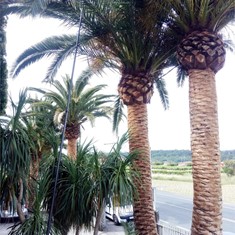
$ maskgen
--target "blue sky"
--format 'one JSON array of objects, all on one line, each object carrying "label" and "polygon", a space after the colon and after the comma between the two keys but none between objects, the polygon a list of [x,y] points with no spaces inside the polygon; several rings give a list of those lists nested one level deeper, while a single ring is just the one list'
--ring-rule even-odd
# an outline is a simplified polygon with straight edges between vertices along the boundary
[{"label": "blue sky", "polygon": [[[188,82],[186,81],[183,87],[178,88],[174,72],[166,76],[166,81],[170,102],[170,109],[165,112],[156,91],[148,107],[149,113],[149,138],[152,150],[169,149],[190,149],[190,131],[188,101]],[[227,53],[226,63],[223,69],[217,73],[216,77],[218,101],[219,127],[220,129],[220,142],[221,150],[235,149],[235,106],[233,102],[235,101],[235,72],[234,68],[235,64],[235,54]],[[10,16],[8,21],[7,32],[7,57],[9,69],[18,55],[25,49],[37,42],[49,36],[64,33],[68,33],[58,22],[51,20],[45,20],[39,19],[33,20],[29,18],[25,19],[19,19],[15,16]],[[9,77],[9,91],[13,97],[17,97],[19,89],[28,86],[42,86],[41,82],[46,72],[46,68],[48,65],[49,60],[44,60],[27,68],[18,76],[13,80]],[[116,136],[111,133],[112,124],[105,120],[97,120],[93,129],[90,125],[86,125],[82,135],[83,139],[87,138],[89,139],[93,138],[99,149],[107,151],[116,140]],[[94,85],[98,81],[103,84],[108,84],[110,93],[117,93],[117,86],[120,76],[112,72],[108,71],[103,77],[95,78],[93,81]],[[63,66],[58,75],[58,79],[65,74],[71,74],[72,65],[72,61],[67,61]],[[81,72],[84,65],[79,61],[76,66],[77,73]],[[127,128],[126,123],[122,123],[120,130],[122,134]]]}]

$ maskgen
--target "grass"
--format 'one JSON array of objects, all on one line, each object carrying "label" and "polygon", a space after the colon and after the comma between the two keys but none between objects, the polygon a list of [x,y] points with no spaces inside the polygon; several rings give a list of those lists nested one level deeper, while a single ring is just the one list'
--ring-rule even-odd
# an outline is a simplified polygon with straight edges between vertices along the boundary
[{"label": "grass", "polygon": [[[191,174],[179,175],[170,175],[154,174],[153,177],[153,186],[158,188],[159,190],[171,192],[181,195],[186,196],[192,197],[193,195],[193,189],[192,176]],[[221,175],[223,200],[226,204],[227,203],[235,204],[235,176],[231,177],[226,176],[228,175],[223,174]]]}]

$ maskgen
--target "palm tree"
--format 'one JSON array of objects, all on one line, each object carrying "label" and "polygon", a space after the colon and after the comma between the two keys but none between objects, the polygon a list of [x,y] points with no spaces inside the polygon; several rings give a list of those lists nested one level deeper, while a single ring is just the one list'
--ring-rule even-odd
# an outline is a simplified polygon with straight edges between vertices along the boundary
[{"label": "palm tree", "polygon": [[[81,128],[84,123],[89,120],[93,125],[95,118],[100,117],[108,117],[109,113],[111,113],[111,107],[105,104],[111,101],[112,96],[108,95],[103,95],[99,92],[106,86],[102,85],[98,85],[94,87],[88,88],[88,77],[84,78],[83,76],[77,80],[73,86],[68,114],[68,118],[65,131],[65,136],[68,141],[67,150],[68,154],[71,158],[76,159],[77,153],[77,140],[81,135]],[[54,122],[59,126],[64,124],[64,118],[67,107],[68,98],[68,94],[70,86],[71,81],[69,77],[65,76],[63,79],[64,84],[57,80],[52,83],[52,85],[56,90],[51,90],[39,89],[35,88],[32,90],[38,91],[44,95],[45,102],[34,103],[34,105],[45,105],[47,106],[51,104],[51,108],[54,109]]]},{"label": "palm tree", "polygon": [[[56,205],[53,213],[55,226],[60,230],[62,234],[67,234],[70,228],[74,227],[78,233],[82,227],[88,230],[92,228],[93,222],[93,218],[96,217],[96,222],[94,231],[94,235],[98,234],[98,226],[100,222],[100,214],[101,216],[104,201],[112,194],[119,195],[119,199],[123,204],[123,201],[131,201],[133,193],[135,192],[134,185],[131,179],[131,174],[137,174],[130,170],[130,164],[135,156],[133,155],[121,156],[120,148],[126,139],[126,136],[123,136],[118,144],[112,150],[108,155],[95,150],[91,142],[85,143],[78,142],[78,154],[76,159],[71,159],[64,156],[59,169],[60,178],[58,182],[58,189],[55,203]],[[53,186],[53,170],[54,162],[49,157],[45,163],[48,167],[41,167],[46,170],[42,171],[43,177],[50,179],[47,184]],[[46,196],[44,199],[44,207],[50,209],[53,189],[52,191],[50,187],[46,189]]]},{"label": "palm tree", "polygon": [[[160,95],[165,105],[168,101],[166,92],[163,85],[163,80],[159,79],[162,69],[166,66],[166,61],[172,53],[175,39],[168,35],[164,17],[168,14],[164,9],[165,3],[156,2],[149,7],[148,2],[144,2],[131,0],[123,2],[113,1],[98,0],[94,1],[82,1],[83,10],[82,31],[83,33],[80,38],[79,54],[98,59],[106,66],[118,69],[121,74],[121,78],[118,88],[119,95],[128,110],[128,126],[130,135],[129,144],[130,153],[138,150],[139,157],[135,159],[133,166],[141,173],[142,182],[136,181],[136,186],[138,190],[138,197],[135,197],[134,204],[134,213],[136,228],[140,234],[156,234],[157,232],[152,200],[152,190],[150,156],[150,149],[148,137],[148,129],[147,106],[151,99],[153,93],[154,83],[158,84]],[[35,62],[45,56],[51,55],[55,56],[46,76],[46,80],[51,80],[61,64],[75,49],[76,45],[76,36],[65,35],[49,38],[30,48],[21,54],[14,65],[13,72],[15,76],[23,69],[30,64]],[[78,25],[80,15],[81,5],[77,5],[73,2],[67,4],[51,1],[43,12],[38,13],[44,17],[53,17],[62,21],[66,24],[72,26]],[[25,15],[30,14],[30,4],[18,7],[14,6],[8,9],[8,13],[15,13],[20,12]],[[151,14],[157,15],[155,17],[145,17]]]},{"label": "palm tree", "polygon": [[7,70],[6,53],[6,35],[5,31],[6,23],[6,18],[2,13],[3,10],[6,4],[7,3],[0,3],[0,98],[1,96],[0,105],[0,114],[2,114],[6,111],[5,110],[7,103]]},{"label": "palm tree", "polygon": [[6,34],[5,29],[7,25],[7,16],[5,16],[3,12],[4,12],[8,5],[13,3],[17,1],[15,0],[4,0],[0,2],[0,98],[1,96],[0,103],[0,114],[4,114],[7,105],[8,97],[8,85],[7,81],[8,75],[7,67],[6,54]]},{"label": "palm tree", "polygon": [[30,176],[28,180],[27,191],[28,191],[27,198],[27,206],[29,210],[33,210],[34,201],[36,198],[37,184],[39,172],[39,166],[42,159],[45,155],[51,154],[53,149],[55,145],[59,145],[60,132],[55,126],[53,122],[53,115],[52,111],[46,107],[39,106],[33,105],[36,103],[41,102],[37,99],[27,98],[27,104],[30,105],[26,112],[21,115],[27,128],[27,132],[34,144],[34,149],[31,150],[30,169]]},{"label": "palm tree", "polygon": [[179,63],[182,69],[186,71],[189,77],[189,98],[191,131],[191,144],[193,168],[194,197],[192,223],[192,234],[222,234],[222,230],[221,226],[222,220],[222,203],[220,170],[220,153],[217,106],[217,99],[215,83],[215,74],[223,67],[225,60],[225,47],[221,36],[218,34],[229,22],[234,21],[235,8],[235,4],[234,0],[221,1],[207,0],[182,0],[178,1],[171,1],[172,11],[170,15],[171,19],[170,24],[176,36],[180,42],[178,46],[177,53]]},{"label": "palm tree", "polygon": [[16,208],[18,214],[21,221],[22,222],[26,219],[22,211],[22,204],[24,204],[26,197],[26,189],[27,181],[29,174],[30,159],[31,155],[31,151],[34,147],[34,144],[31,139],[27,132],[27,129],[23,119],[21,118],[21,114],[25,106],[26,102],[26,91],[20,92],[19,101],[16,105],[12,100],[11,103],[13,112],[12,116],[7,115],[3,115],[0,117],[1,133],[1,149],[0,161],[1,165],[0,174],[1,183],[0,187],[1,193],[1,203],[3,203],[2,208],[6,207],[7,211],[10,203],[14,203],[13,212]]}]

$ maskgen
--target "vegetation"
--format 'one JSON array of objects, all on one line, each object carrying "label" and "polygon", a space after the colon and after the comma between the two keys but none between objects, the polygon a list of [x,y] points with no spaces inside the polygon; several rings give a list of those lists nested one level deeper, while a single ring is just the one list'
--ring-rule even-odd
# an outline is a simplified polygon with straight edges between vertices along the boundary
[{"label": "vegetation", "polygon": [[19,94],[19,101],[17,105],[11,100],[12,111],[12,115],[4,115],[0,116],[0,128],[1,132],[0,147],[0,162],[1,166],[0,171],[0,197],[1,209],[9,210],[11,204],[13,204],[13,211],[17,211],[21,222],[25,221],[25,217],[22,211],[22,206],[25,202],[26,198],[27,178],[28,179],[30,170],[31,150],[34,149],[34,144],[30,135],[27,129],[27,124],[22,116],[22,113],[25,107],[26,103],[26,90]]},{"label": "vegetation", "polygon": [[226,160],[228,161],[224,161],[224,164],[223,169],[224,173],[225,173],[229,176],[234,176],[235,174],[235,160]]},{"label": "vegetation", "polygon": [[[180,73],[179,82],[183,81],[181,74],[189,76],[189,93],[191,132],[191,148],[194,186],[194,201],[192,227],[191,234],[221,233],[222,216],[220,158],[217,109],[217,101],[215,85],[215,74],[223,67],[225,59],[225,45],[218,32],[234,19],[235,5],[234,0],[220,1],[193,0],[165,1],[136,1],[132,0],[124,2],[114,1],[83,1],[83,5],[76,5],[76,1],[48,1],[43,11],[32,12],[43,16],[56,18],[71,26],[78,25],[82,9],[83,15],[79,55],[87,55],[92,62],[100,61],[99,65],[116,69],[121,73],[121,78],[118,88],[119,95],[122,101],[127,107],[128,113],[129,147],[131,155],[138,149],[138,157],[134,159],[131,169],[137,169],[140,174],[141,181],[134,180],[138,195],[134,199],[135,227],[140,234],[157,234],[152,204],[150,147],[148,139],[147,106],[152,97],[154,84],[156,83],[163,102],[167,107],[168,99],[161,76],[163,69],[175,63],[175,59],[171,57],[176,50]],[[18,59],[15,64],[13,74],[16,75],[27,66],[44,57],[54,55],[54,59],[48,71],[47,80],[51,80],[64,60],[76,51],[76,35],[65,35],[47,39],[25,51]],[[58,219],[58,224],[65,223],[63,234],[67,233],[69,226],[76,226],[78,231],[81,224],[86,224],[90,217],[81,218],[70,208],[72,217],[65,218],[61,213],[57,218],[54,212],[55,225]],[[60,185],[63,189],[63,183],[70,179],[69,169],[77,175],[77,171],[68,159],[62,162],[62,168],[60,174],[64,180]],[[23,16],[32,14],[31,4],[36,1],[29,1],[18,8],[7,9]],[[11,148],[7,149],[5,142],[12,140],[3,136],[2,153],[8,152],[4,157],[13,156]],[[83,208],[78,208],[75,203],[71,204],[85,216]],[[51,168],[49,172],[50,183],[54,180]],[[98,209],[102,208],[102,196],[98,202]],[[6,135],[5,127],[1,127],[1,135]],[[11,172],[3,171],[2,179]],[[22,177],[18,177],[18,184],[22,186]],[[68,196],[75,196],[76,191],[72,190]],[[50,208],[50,194],[46,208]],[[22,146],[14,150],[20,153]],[[19,154],[20,159],[26,155]],[[19,196],[18,203],[23,198]],[[57,205],[61,206],[61,200]],[[27,148],[27,158],[29,152]],[[8,162],[3,159],[3,163]],[[51,183],[49,188],[53,188]]]},{"label": "vegetation", "polygon": [[[121,74],[121,78],[118,87],[119,95],[123,103],[127,106],[128,114],[128,129],[130,134],[129,147],[131,153],[138,150],[139,157],[135,159],[133,166],[141,175],[143,184],[137,185],[139,196],[134,199],[135,222],[136,228],[140,233],[147,234],[156,234],[156,226],[152,201],[151,172],[148,133],[147,105],[150,101],[153,93],[155,83],[163,103],[167,108],[168,104],[168,99],[163,80],[161,77],[163,69],[169,66],[169,59],[176,48],[175,37],[171,37],[165,23],[165,20],[169,12],[168,4],[160,1],[154,2],[150,1],[142,2],[131,0],[123,2],[113,1],[94,0],[90,1],[75,2],[73,1],[49,1],[43,11],[38,11],[38,15],[45,17],[50,17],[58,19],[70,27],[78,26],[80,15],[82,9],[82,27],[80,40],[79,55],[86,55],[91,63],[95,61],[104,66],[118,70]],[[28,49],[19,56],[13,69],[13,75],[15,76],[23,69],[27,66],[45,57],[54,55],[54,59],[48,70],[46,80],[52,80],[63,60],[76,51],[76,35],[63,35],[61,36],[49,38]],[[22,16],[36,14],[32,10],[32,0],[18,8],[16,7],[8,8],[8,12],[20,14]],[[146,17],[146,16],[154,15],[154,17]]]},{"label": "vegetation", "polygon": [[[34,88],[32,90],[39,92],[44,95],[43,96],[44,101],[38,102],[34,102],[33,106],[45,107],[53,113],[53,117],[55,125],[61,130],[63,131],[66,114],[67,111],[67,121],[65,131],[65,137],[68,141],[67,152],[68,150],[68,156],[76,159],[77,154],[76,151],[77,144],[77,140],[81,135],[81,130],[85,122],[89,121],[93,125],[96,118],[100,117],[104,117],[109,118],[112,112],[112,108],[110,104],[113,96],[109,95],[104,95],[101,93],[105,85],[98,85],[93,87],[89,87],[89,76],[87,76],[87,73],[82,73],[82,76],[77,79],[73,84],[71,80],[68,76],[63,77],[63,84],[58,80],[53,81],[52,84],[53,90]],[[70,88],[72,89],[70,94]]]},{"label": "vegetation", "polygon": [[[191,155],[191,151],[189,150],[152,150],[151,153],[151,159],[152,163],[156,163],[157,162],[161,163],[166,162],[172,162],[176,163],[183,162],[191,162],[192,160]],[[223,150],[225,151],[221,151],[221,161],[230,160],[235,160],[235,150]]]},{"label": "vegetation", "polygon": [[169,174],[182,175],[192,173],[192,167],[190,166],[184,166],[172,165],[174,166],[170,165],[157,165],[153,164],[152,167],[152,173],[155,174]]},{"label": "vegetation", "polygon": [[0,2],[0,114],[1,114],[5,113],[5,111],[7,103],[7,78],[8,74],[7,70],[6,51],[6,35],[5,28],[7,23],[7,19],[2,13],[2,12],[6,6],[6,2],[4,1],[2,2]]}]

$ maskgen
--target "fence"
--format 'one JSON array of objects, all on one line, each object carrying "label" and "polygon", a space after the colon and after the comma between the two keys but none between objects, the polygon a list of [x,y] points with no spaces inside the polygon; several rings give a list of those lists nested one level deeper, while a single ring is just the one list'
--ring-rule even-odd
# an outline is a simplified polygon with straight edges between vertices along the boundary
[{"label": "fence", "polygon": [[158,227],[158,231],[159,235],[189,235],[191,234],[190,231],[182,228],[173,226],[168,223],[161,220],[160,220],[157,227]]}]

